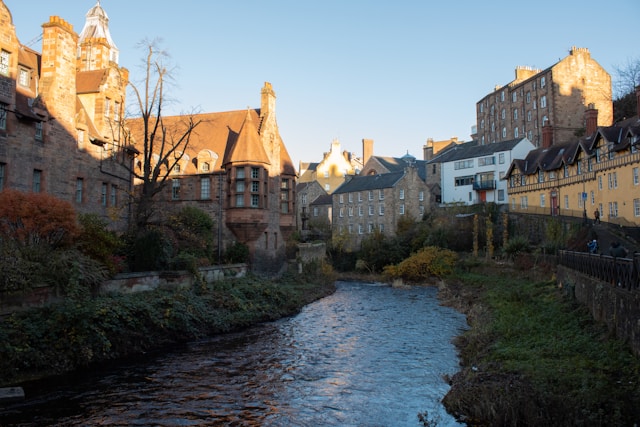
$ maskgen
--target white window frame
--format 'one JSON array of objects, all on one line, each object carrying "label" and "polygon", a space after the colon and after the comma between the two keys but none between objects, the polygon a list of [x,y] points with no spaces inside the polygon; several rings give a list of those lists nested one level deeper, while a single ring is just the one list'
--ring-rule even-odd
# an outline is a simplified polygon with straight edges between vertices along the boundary
[{"label": "white window frame", "polygon": [[200,181],[200,196],[201,200],[207,200],[211,199],[211,181],[209,177],[203,177]]}]

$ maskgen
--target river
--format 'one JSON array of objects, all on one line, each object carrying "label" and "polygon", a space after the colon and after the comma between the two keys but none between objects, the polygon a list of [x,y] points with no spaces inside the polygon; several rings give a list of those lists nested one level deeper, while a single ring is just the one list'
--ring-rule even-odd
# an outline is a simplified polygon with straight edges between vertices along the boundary
[{"label": "river", "polygon": [[384,427],[421,426],[417,414],[426,412],[428,421],[439,427],[460,425],[445,411],[440,401],[449,389],[442,376],[454,374],[458,368],[458,358],[451,340],[466,328],[464,316],[450,308],[439,305],[436,288],[430,287],[394,288],[376,284],[338,282],[336,293],[307,306],[296,316],[260,325],[242,332],[222,335],[183,346],[146,359],[121,363],[106,369],[24,385],[26,400],[0,409],[0,426],[351,426]]}]

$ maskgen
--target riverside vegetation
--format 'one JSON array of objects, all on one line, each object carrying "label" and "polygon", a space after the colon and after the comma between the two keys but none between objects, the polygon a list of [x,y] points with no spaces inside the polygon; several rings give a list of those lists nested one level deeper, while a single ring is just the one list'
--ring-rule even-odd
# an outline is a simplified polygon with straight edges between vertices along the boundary
[{"label": "riverside vegetation", "polygon": [[605,326],[594,323],[586,309],[567,296],[557,285],[549,266],[523,267],[513,263],[482,262],[466,272],[460,272],[447,278],[438,293],[443,302],[466,314],[470,329],[455,340],[461,359],[461,370],[447,381],[452,385],[443,402],[448,411],[469,426],[634,426],[640,421],[640,362],[631,352],[630,348],[610,334]]},{"label": "riverside vegetation", "polygon": [[70,298],[61,303],[14,314],[0,321],[0,384],[5,385],[81,369],[91,365],[131,356],[136,356],[165,347],[216,334],[240,329],[261,322],[296,314],[303,306],[334,292],[335,277],[327,266],[317,265],[307,266],[304,276],[286,275],[276,281],[251,276],[239,279],[225,280],[188,289],[172,290],[157,290],[134,294],[116,294],[93,298]]}]

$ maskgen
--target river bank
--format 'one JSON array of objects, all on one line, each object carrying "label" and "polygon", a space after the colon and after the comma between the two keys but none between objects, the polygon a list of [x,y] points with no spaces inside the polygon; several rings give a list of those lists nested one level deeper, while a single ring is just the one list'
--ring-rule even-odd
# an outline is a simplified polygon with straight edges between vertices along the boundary
[{"label": "river bank", "polygon": [[439,286],[439,297],[444,305],[451,306],[466,315],[470,329],[454,341],[461,359],[461,370],[448,379],[451,388],[443,400],[448,412],[469,426],[632,426],[640,422],[640,363],[625,345],[611,336],[603,325],[595,324],[585,309],[567,297],[556,283],[552,266],[543,265],[520,270],[511,264],[487,263],[448,279]]},{"label": "river bank", "polygon": [[288,274],[277,280],[265,279],[253,276],[216,282],[210,285],[174,291],[158,290],[135,294],[106,296],[93,299],[71,299],[65,302],[14,314],[0,320],[0,387],[7,387],[27,381],[58,375],[129,357],[134,357],[166,347],[218,334],[242,329],[258,323],[296,314],[302,307],[335,291],[335,276],[330,272],[305,273],[303,280],[298,274]]}]

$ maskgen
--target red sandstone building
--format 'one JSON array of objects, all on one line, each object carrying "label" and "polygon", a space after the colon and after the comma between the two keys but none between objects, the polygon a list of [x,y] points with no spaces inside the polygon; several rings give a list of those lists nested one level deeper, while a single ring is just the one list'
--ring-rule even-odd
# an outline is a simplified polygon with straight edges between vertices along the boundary
[{"label": "red sandstone building", "polygon": [[118,65],[118,50],[109,33],[107,16],[99,3],[88,11],[85,25],[80,35],[75,32],[71,24],[55,16],[42,26],[42,54],[21,44],[17,37],[11,14],[6,5],[0,1],[0,189],[10,188],[24,191],[45,192],[72,203],[79,213],[93,212],[110,219],[115,226],[123,226],[128,218],[128,197],[131,181],[129,175],[119,163],[131,161],[121,146],[121,120],[125,99],[125,88],[128,82],[128,71]]},{"label": "red sandstone building", "polygon": [[[191,134],[189,143],[177,165],[170,172],[170,183],[156,200],[159,214],[165,217],[186,206],[194,206],[208,213],[215,221],[218,231],[216,246],[220,252],[236,242],[247,244],[251,255],[251,270],[269,273],[278,273],[286,265],[286,241],[295,230],[296,207],[295,200],[296,171],[279,133],[275,112],[276,94],[268,81],[262,88],[260,108],[214,113],[196,114],[189,117],[199,123]],[[178,126],[185,121],[186,116],[163,117],[163,124],[167,127]],[[129,119],[134,139],[142,139],[134,130],[140,128],[139,124]]]},{"label": "red sandstone building", "polygon": [[[86,24],[79,35],[70,24],[56,15],[43,25],[42,54],[22,44],[17,37],[11,14],[4,2],[0,1],[0,190],[10,188],[22,191],[45,192],[72,203],[79,213],[98,213],[115,229],[124,230],[131,217],[130,197],[136,184],[126,166],[134,166],[140,149],[125,139],[123,113],[129,76],[128,69],[118,66],[119,52],[109,32],[108,17],[99,1],[86,13]],[[217,245],[219,252],[236,242],[247,244],[251,255],[251,267],[256,271],[279,272],[284,266],[286,241],[295,228],[295,188],[296,172],[279,133],[275,115],[275,94],[269,82],[262,87],[260,108],[218,113],[199,114],[195,119],[200,122],[178,166],[171,171],[171,182],[157,200],[160,214],[165,216],[187,205],[197,206],[210,214],[218,226]],[[165,125],[185,119],[177,116],[163,118]]]}]

